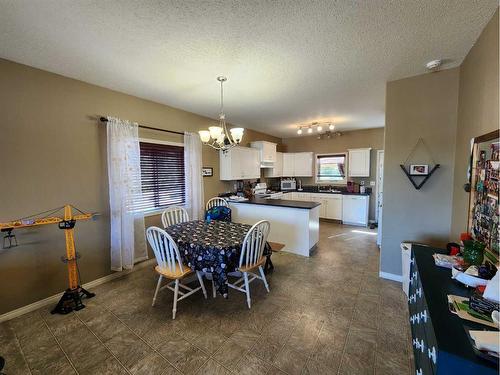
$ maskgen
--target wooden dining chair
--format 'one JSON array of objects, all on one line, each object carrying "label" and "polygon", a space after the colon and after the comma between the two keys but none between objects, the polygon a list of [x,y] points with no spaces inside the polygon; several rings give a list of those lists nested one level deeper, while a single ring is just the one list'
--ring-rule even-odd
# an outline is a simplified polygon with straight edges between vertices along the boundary
[{"label": "wooden dining chair", "polygon": [[177,206],[172,206],[163,211],[161,217],[162,223],[164,228],[173,225],[189,221],[189,216],[187,211],[183,207]]},{"label": "wooden dining chair", "polygon": [[213,207],[220,206],[229,207],[229,205],[226,199],[219,197],[213,197],[207,202],[206,206],[206,210],[208,210]]},{"label": "wooden dining chair", "polygon": [[[181,283],[180,281],[194,272],[182,262],[178,248],[175,242],[169,234],[162,229],[154,226],[147,229],[146,234],[148,240],[154,252],[158,264],[154,270],[159,274],[159,278],[153,299],[152,306],[154,306],[159,291],[168,288],[174,292],[174,297],[172,313],[172,319],[175,319],[177,307],[177,302],[182,300],[201,289],[206,299],[207,293],[202,278],[202,274],[199,270],[196,273],[200,286],[193,289]],[[163,278],[170,280],[165,286],[161,287],[161,283]],[[182,288],[188,292],[178,289]]]},{"label": "wooden dining chair", "polygon": [[[242,275],[234,284],[228,283],[228,286],[246,294],[248,308],[251,308],[250,290],[249,285],[253,280],[258,279],[262,280],[268,293],[269,291],[269,287],[264,273],[263,266],[266,261],[266,257],[263,255],[270,228],[270,221],[262,220],[253,225],[246,235],[243,243],[239,262],[239,266],[236,272],[230,272],[228,276],[238,276]],[[250,272],[258,269],[260,275]],[[249,275],[251,275],[252,279],[249,279]]]}]

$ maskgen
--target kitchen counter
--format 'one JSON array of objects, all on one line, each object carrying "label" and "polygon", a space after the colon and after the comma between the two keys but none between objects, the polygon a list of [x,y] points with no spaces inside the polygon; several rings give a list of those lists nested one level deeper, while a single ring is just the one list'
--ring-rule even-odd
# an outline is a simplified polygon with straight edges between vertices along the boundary
[{"label": "kitchen counter", "polygon": [[285,191],[282,193],[288,193],[295,192],[300,193],[319,194],[332,194],[349,195],[353,195],[368,196],[372,194],[368,192],[364,193],[359,193],[343,191],[334,191],[336,192],[328,191],[322,191],[304,190],[300,191],[296,190],[297,191]]},{"label": "kitchen counter", "polygon": [[273,206],[293,208],[304,209],[312,209],[321,205],[317,202],[295,201],[296,200],[276,199],[256,198],[254,197],[246,201],[239,201],[231,202],[229,203],[242,204],[251,204],[267,206]]},{"label": "kitchen counter", "polygon": [[283,251],[305,256],[310,256],[310,254],[315,248],[319,240],[319,215],[321,204],[320,202],[301,201],[280,199],[253,198],[247,201],[229,201],[229,205],[231,209],[232,221],[252,225],[261,220],[266,220],[270,222],[270,226],[269,241],[281,243],[285,245]]}]

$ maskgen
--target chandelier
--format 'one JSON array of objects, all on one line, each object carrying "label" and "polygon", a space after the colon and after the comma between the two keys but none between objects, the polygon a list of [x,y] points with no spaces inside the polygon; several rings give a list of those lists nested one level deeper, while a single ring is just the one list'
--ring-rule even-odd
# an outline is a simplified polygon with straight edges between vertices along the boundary
[{"label": "chandelier", "polygon": [[244,128],[232,128],[228,131],[225,120],[223,96],[223,83],[228,79],[222,75],[216,78],[220,83],[220,90],[221,94],[219,120],[218,126],[211,126],[206,130],[199,131],[199,135],[203,144],[207,145],[215,149],[225,151],[241,143],[244,131]]}]

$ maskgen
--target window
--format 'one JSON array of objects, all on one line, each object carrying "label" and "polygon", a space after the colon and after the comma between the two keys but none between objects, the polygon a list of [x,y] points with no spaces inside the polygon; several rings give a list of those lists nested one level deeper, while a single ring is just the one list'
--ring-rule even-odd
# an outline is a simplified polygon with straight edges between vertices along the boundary
[{"label": "window", "polygon": [[183,205],[185,202],[185,196],[184,147],[180,144],[174,144],[165,142],[141,141],[140,146],[141,181],[142,185],[142,197],[135,202],[135,209],[139,211],[152,211],[162,209],[172,205]]},{"label": "window", "polygon": [[345,166],[346,154],[321,154],[316,156],[316,182],[319,183],[323,182],[340,183],[346,183]]}]

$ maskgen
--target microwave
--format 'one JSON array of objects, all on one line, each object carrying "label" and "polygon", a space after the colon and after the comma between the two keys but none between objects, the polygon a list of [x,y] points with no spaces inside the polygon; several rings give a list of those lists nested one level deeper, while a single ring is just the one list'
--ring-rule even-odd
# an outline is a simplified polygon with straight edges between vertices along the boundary
[{"label": "microwave", "polygon": [[283,191],[292,190],[296,190],[296,180],[292,179],[287,179],[289,180],[281,180],[281,190]]}]

